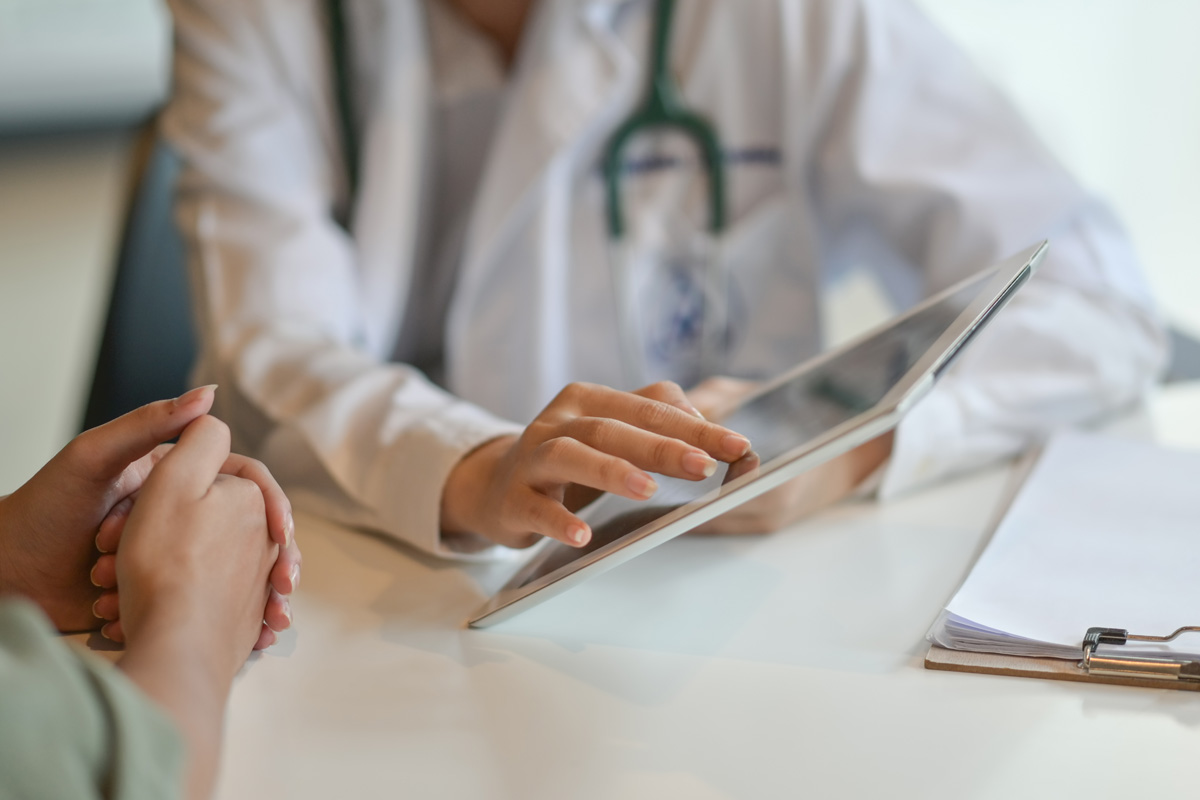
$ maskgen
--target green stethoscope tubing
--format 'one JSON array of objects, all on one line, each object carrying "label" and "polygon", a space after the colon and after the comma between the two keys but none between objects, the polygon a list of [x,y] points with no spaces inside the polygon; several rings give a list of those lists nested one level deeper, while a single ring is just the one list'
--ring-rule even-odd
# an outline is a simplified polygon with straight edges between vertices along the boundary
[{"label": "green stethoscope tubing", "polygon": [[[656,0],[650,43],[650,69],[644,102],[617,129],[609,140],[603,159],[603,175],[606,187],[608,235],[610,243],[617,245],[608,255],[617,298],[616,309],[623,370],[629,388],[641,385],[651,378],[647,365],[642,323],[634,309],[637,303],[627,254],[621,246],[626,231],[620,184],[624,166],[623,158],[626,148],[636,135],[650,130],[674,130],[693,140],[708,171],[709,232],[715,239],[724,231],[726,223],[726,194],[723,151],[714,126],[703,116],[687,108],[678,85],[670,70],[669,55],[675,0]],[[724,324],[724,266],[718,254],[710,254],[703,274],[705,327],[715,322],[718,329]],[[708,334],[702,340],[700,365],[703,378],[720,372],[721,360],[712,337]]]},{"label": "green stethoscope tubing", "polygon": [[[715,234],[722,232],[726,223],[725,180],[722,148],[714,127],[706,118],[686,108],[676,81],[670,71],[668,54],[676,0],[656,0],[650,55],[651,70],[644,104],[621,124],[609,140],[603,160],[603,172],[607,193],[607,218],[610,237],[615,240],[623,238],[625,231],[624,211],[620,189],[624,151],[635,135],[654,128],[678,130],[695,141],[707,168],[709,179],[709,230]],[[343,0],[325,0],[327,14],[343,157],[352,205],[359,185],[359,146],[352,105],[351,69],[349,64],[348,37]]]},{"label": "green stethoscope tubing", "polygon": [[650,58],[651,69],[645,100],[617,129],[608,142],[603,162],[603,174],[606,185],[608,226],[610,239],[621,240],[626,232],[620,188],[624,151],[635,135],[650,130],[675,130],[694,140],[707,167],[709,179],[709,231],[717,235],[724,230],[726,222],[725,183],[722,148],[714,127],[705,117],[687,109],[682,99],[680,89],[670,70],[668,54],[676,0],[656,0],[654,27],[652,32]]},{"label": "green stethoscope tubing", "polygon": [[352,206],[358,190],[360,165],[359,158],[359,146],[352,104],[351,70],[349,65],[348,34],[342,0],[326,0],[326,11],[329,27],[329,39],[334,69],[334,85],[340,129],[341,145],[349,192],[348,208]]}]

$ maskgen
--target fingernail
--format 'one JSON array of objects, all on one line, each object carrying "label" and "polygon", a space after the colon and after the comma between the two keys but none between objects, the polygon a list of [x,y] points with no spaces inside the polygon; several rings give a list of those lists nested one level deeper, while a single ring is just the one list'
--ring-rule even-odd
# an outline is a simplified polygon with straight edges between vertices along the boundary
[{"label": "fingernail", "polygon": [[97,580],[95,576],[95,571],[98,567],[98,563],[92,567],[89,573],[89,578],[92,584],[98,588],[103,588]]},{"label": "fingernail", "polygon": [[102,615],[98,610],[98,606],[100,602],[100,599],[96,599],[98,600],[92,605],[92,611],[93,615],[98,619],[112,620],[113,618]]},{"label": "fingernail", "polygon": [[735,459],[745,455],[751,450],[751,443],[743,436],[736,434],[727,434],[722,440],[722,447],[725,452]]},{"label": "fingernail", "polygon": [[100,534],[97,534],[94,541],[96,550],[101,554],[105,554],[109,551],[104,550],[101,546],[100,541]]},{"label": "fingernail", "polygon": [[627,486],[631,492],[640,497],[646,499],[650,498],[657,491],[658,485],[654,480],[644,473],[636,472],[627,477]]},{"label": "fingernail", "polygon": [[568,535],[568,538],[577,545],[583,545],[590,539],[589,534],[587,529],[580,526],[576,526],[571,529]]},{"label": "fingernail", "polygon": [[217,384],[212,384],[195,388],[174,399],[172,404],[176,407],[183,407],[197,400],[206,394],[212,394],[217,388]]},{"label": "fingernail", "polygon": [[297,564],[293,564],[290,571],[290,580],[291,590],[294,592],[298,587],[300,580],[300,566]]},{"label": "fingernail", "polygon": [[690,406],[690,412],[695,416],[702,420],[706,420],[705,416],[700,412],[700,410],[693,406]]},{"label": "fingernail", "polygon": [[717,462],[712,458],[706,454],[698,452],[690,452],[685,454],[682,460],[682,464],[685,471],[693,476],[707,478],[714,474],[717,468]]},{"label": "fingernail", "polygon": [[102,636],[110,641],[116,641],[111,635],[111,627],[113,623],[108,623],[101,627],[100,632]]},{"label": "fingernail", "polygon": [[294,537],[295,525],[292,513],[289,510],[285,518],[285,547],[291,546]]},{"label": "fingernail", "polygon": [[288,622],[289,628],[292,623],[293,619],[292,612],[290,605],[290,601],[284,601],[283,612]]}]

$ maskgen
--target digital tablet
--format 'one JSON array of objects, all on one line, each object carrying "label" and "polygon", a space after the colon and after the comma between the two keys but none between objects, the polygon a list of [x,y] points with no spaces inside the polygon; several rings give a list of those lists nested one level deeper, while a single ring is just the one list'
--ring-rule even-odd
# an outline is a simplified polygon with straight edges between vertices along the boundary
[{"label": "digital tablet", "polygon": [[700,525],[817,466],[889,431],[930,388],[952,361],[1033,273],[1048,248],[1046,241],[927,300],[869,333],[799,366],[765,385],[741,402],[720,424],[748,437],[754,454],[733,465],[723,465],[710,479],[695,482],[655,475],[660,490],[648,501],[636,501],[610,494],[603,495],[578,514],[593,528],[592,542],[580,549],[552,540],[545,540],[502,589],[468,620],[472,627],[486,627],[505,620]]}]

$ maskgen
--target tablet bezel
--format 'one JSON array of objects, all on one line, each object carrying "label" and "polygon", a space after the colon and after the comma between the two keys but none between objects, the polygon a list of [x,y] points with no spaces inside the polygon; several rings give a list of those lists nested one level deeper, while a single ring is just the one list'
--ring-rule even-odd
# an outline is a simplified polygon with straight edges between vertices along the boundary
[{"label": "tablet bezel", "polygon": [[[1042,261],[1049,244],[1045,241],[982,272],[993,271],[995,276],[917,362],[892,387],[878,403],[827,432],[787,452],[703,496],[670,511],[631,532],[523,586],[525,577],[549,556],[547,548],[559,544],[551,539],[543,543],[492,598],[470,617],[469,626],[481,628],[494,625],[551,598],[589,578],[599,575],[760,495],[813,468],[893,429],[905,413],[932,388],[933,383],[969,342],[972,336],[1002,308]],[[742,405],[882,334],[979,279],[979,272],[843,345],[803,363],[772,380],[741,401]]]}]

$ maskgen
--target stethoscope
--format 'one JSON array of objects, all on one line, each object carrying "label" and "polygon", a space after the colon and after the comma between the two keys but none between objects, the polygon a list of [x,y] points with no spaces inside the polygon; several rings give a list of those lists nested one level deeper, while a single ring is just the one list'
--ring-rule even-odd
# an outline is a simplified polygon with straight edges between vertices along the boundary
[{"label": "stethoscope", "polygon": [[[704,116],[688,108],[669,65],[670,40],[676,0],[655,0],[655,11],[651,33],[648,81],[643,102],[617,129],[608,142],[603,158],[609,244],[609,261],[616,297],[617,325],[626,384],[631,388],[644,384],[654,376],[647,364],[647,342],[652,338],[638,312],[638,295],[628,248],[620,182],[624,166],[623,156],[634,137],[648,131],[673,131],[692,141],[708,171],[708,229],[714,248],[726,226],[726,204],[723,148],[715,128]],[[690,297],[691,313],[680,314],[674,326],[676,335],[694,338],[699,342],[699,363],[696,377],[708,377],[722,372],[723,339],[727,338],[728,312],[726,263],[719,252],[709,252],[702,260],[700,275],[683,278],[701,289]]]},{"label": "stethoscope", "polygon": [[[656,0],[650,43],[650,67],[644,102],[614,131],[603,153],[602,170],[605,187],[610,269],[612,273],[623,373],[629,388],[645,384],[652,376],[647,364],[647,332],[638,312],[637,288],[631,272],[620,183],[626,149],[637,135],[651,131],[675,131],[694,143],[708,172],[708,234],[717,243],[726,226],[726,195],[723,149],[715,127],[702,115],[687,107],[669,65],[670,40],[676,0]],[[700,334],[699,377],[707,377],[721,372],[724,348],[720,341],[726,337],[728,277],[724,258],[712,252],[703,266],[699,294],[690,300],[693,312],[682,316],[678,327],[694,335],[696,325],[718,328]],[[342,146],[351,203],[359,184],[359,147],[353,112],[347,29],[342,0],[326,0]]]}]

